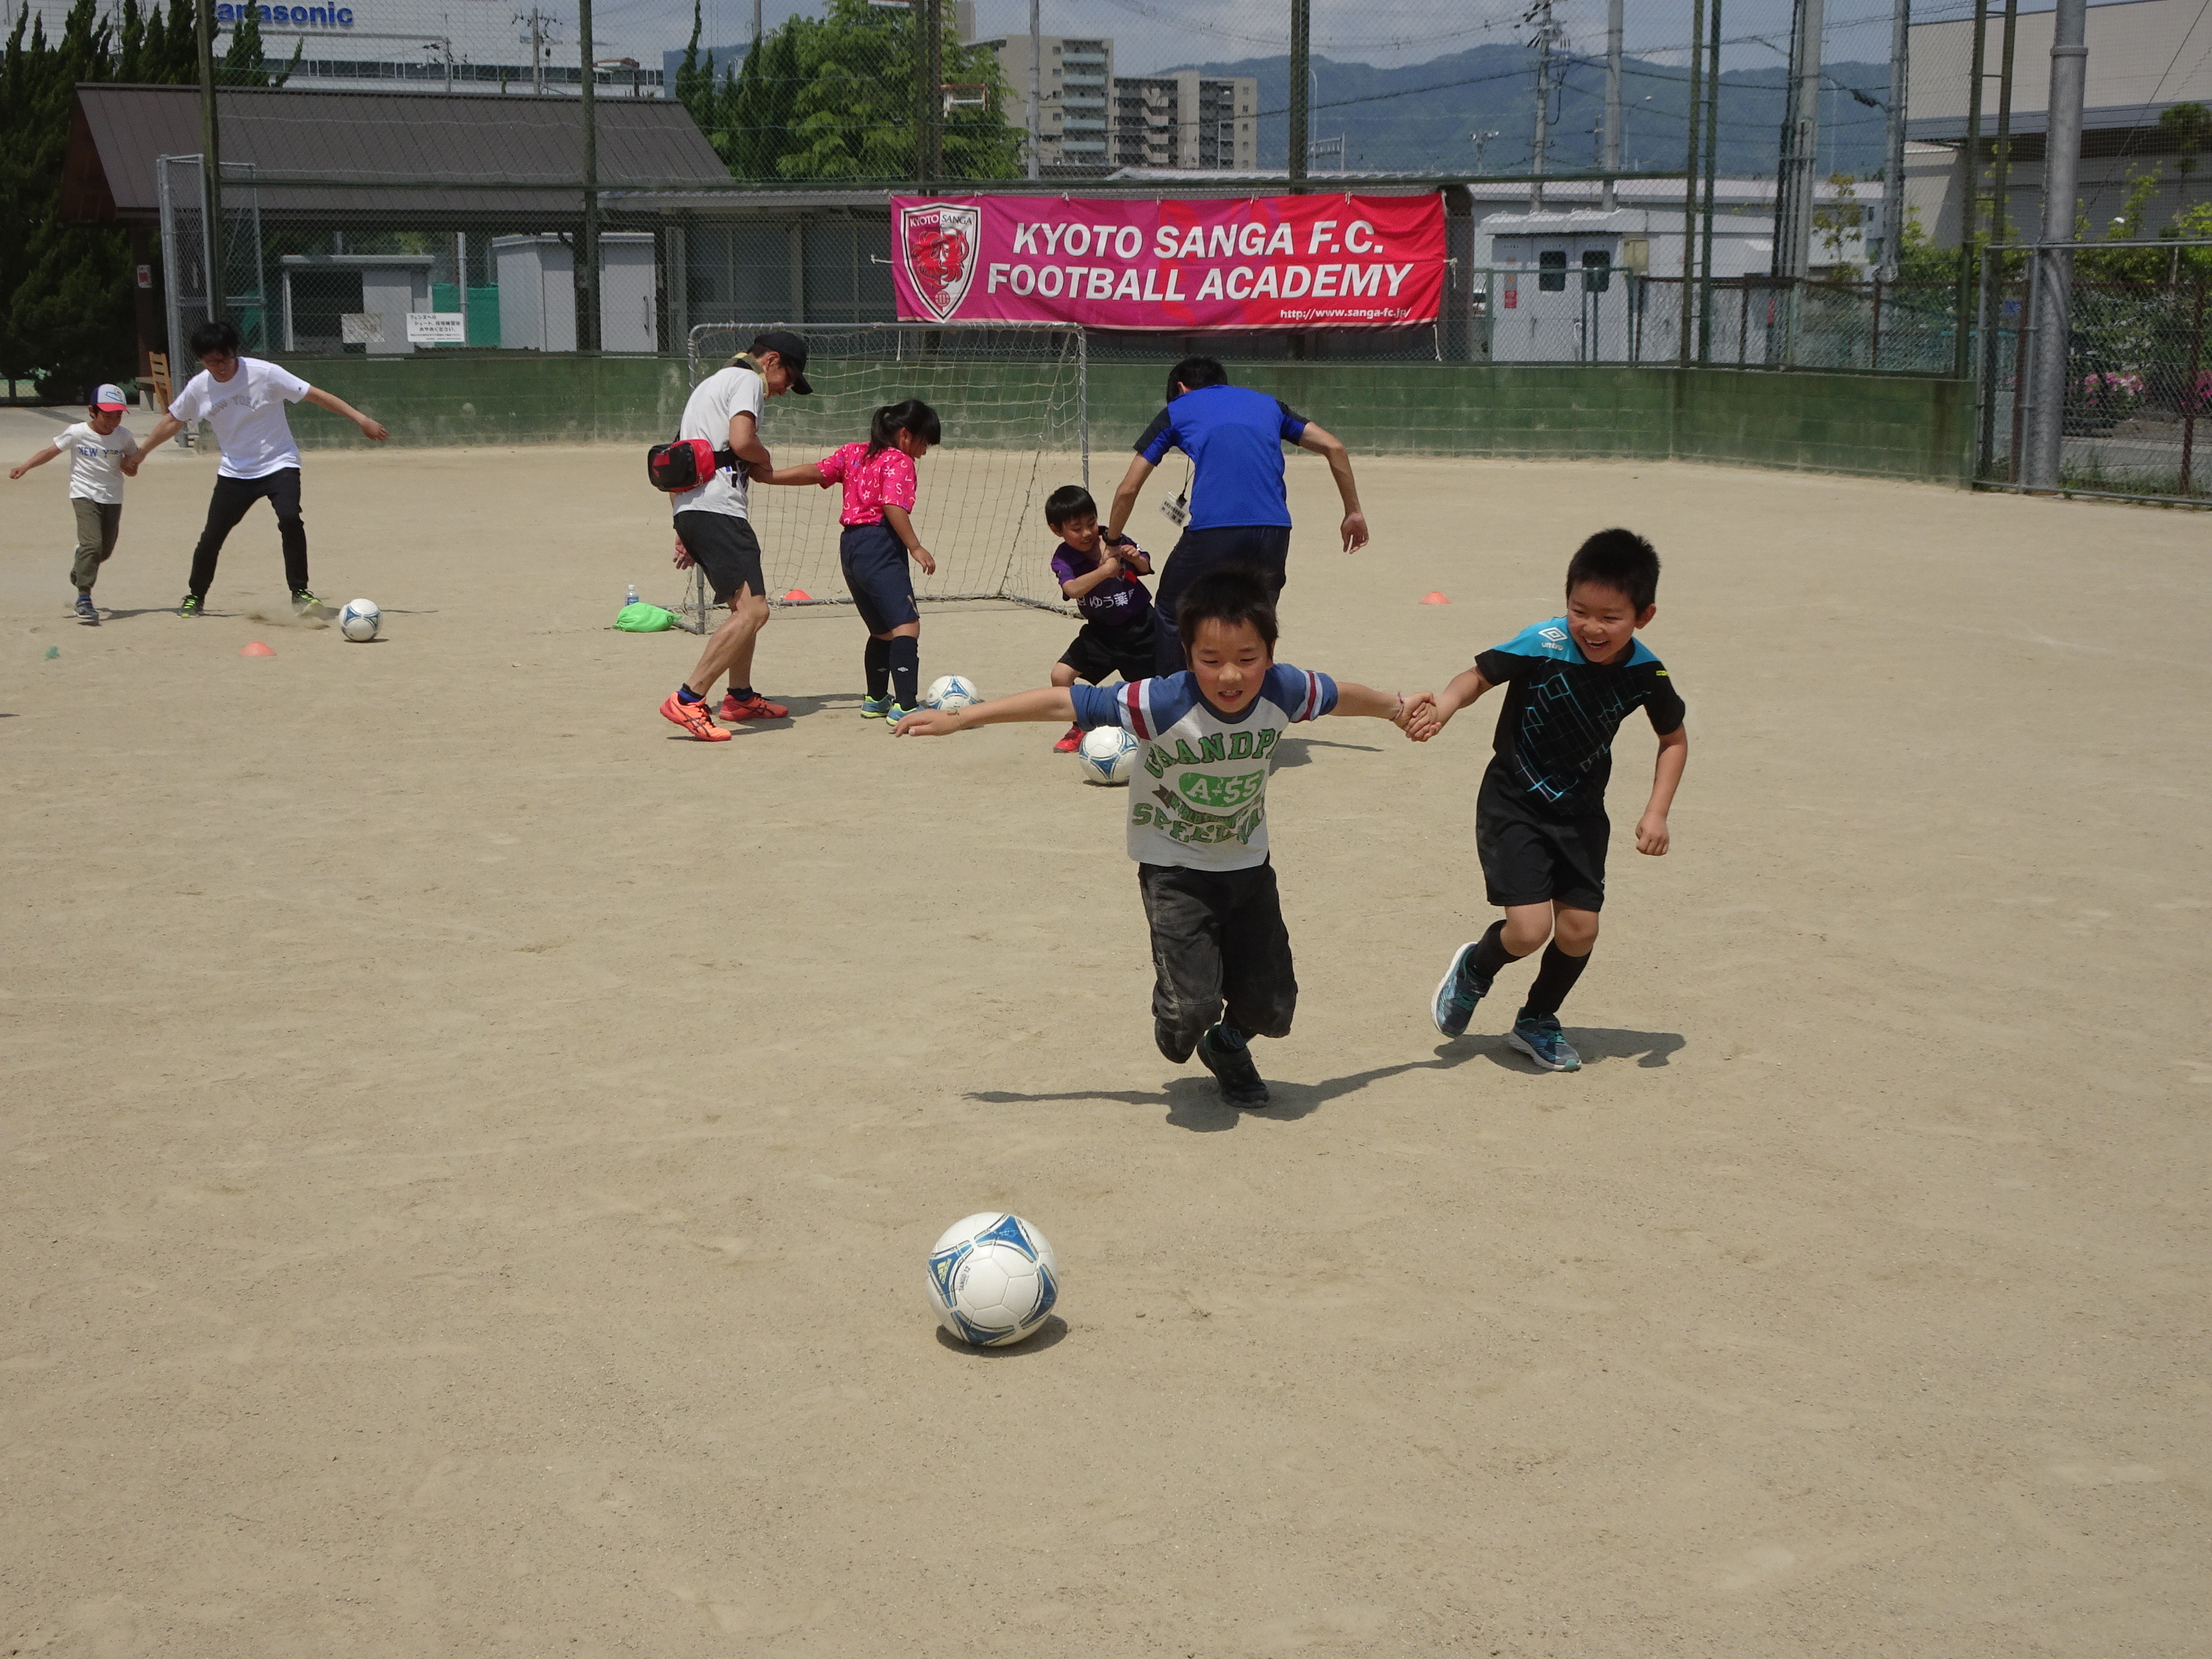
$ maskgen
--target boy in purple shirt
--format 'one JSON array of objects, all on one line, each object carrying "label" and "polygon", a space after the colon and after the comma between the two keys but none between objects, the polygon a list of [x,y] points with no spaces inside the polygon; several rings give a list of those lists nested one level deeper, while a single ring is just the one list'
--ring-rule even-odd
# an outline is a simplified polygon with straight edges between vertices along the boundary
[{"label": "boy in purple shirt", "polygon": [[[1096,502],[1084,487],[1071,484],[1055,490],[1046,501],[1045,518],[1063,543],[1052,557],[1052,568],[1064,598],[1075,602],[1085,624],[1051,671],[1051,685],[1065,690],[1079,678],[1092,685],[1117,672],[1125,683],[1152,676],[1156,649],[1155,614],[1151,593],[1135,577],[1152,574],[1148,554],[1125,535],[1111,548],[1099,528]],[[1054,745],[1055,752],[1072,752],[1079,747],[1083,730],[1073,724]]]}]

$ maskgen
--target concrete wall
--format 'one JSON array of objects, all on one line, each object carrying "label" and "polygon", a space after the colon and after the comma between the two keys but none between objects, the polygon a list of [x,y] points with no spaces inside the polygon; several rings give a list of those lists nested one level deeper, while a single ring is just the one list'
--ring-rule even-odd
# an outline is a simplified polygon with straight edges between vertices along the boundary
[{"label": "concrete wall", "polygon": [[[1235,380],[1279,397],[1343,439],[1358,453],[1678,459],[1962,483],[1968,480],[1973,404],[1971,384],[1917,376],[1700,370],[1595,364],[1273,363],[1231,366]],[[408,360],[298,359],[291,367],[388,425],[395,443],[443,446],[659,441],[673,434],[688,389],[684,363],[672,359],[440,353]],[[1165,363],[1092,363],[1090,373],[1093,477],[1109,488],[1129,447],[1161,406]],[[303,446],[349,447],[363,442],[349,423],[302,404],[290,416]],[[907,393],[939,397],[957,443],[958,380],[976,366],[935,374],[908,366]]]}]

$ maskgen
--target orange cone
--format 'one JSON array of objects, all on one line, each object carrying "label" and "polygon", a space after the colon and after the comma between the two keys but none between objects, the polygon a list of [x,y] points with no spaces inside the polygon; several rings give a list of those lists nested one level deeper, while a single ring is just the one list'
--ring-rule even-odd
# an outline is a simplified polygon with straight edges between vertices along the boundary
[{"label": "orange cone", "polygon": [[1438,591],[1431,591],[1419,601],[1423,605],[1448,605],[1449,601],[1447,597]]},{"label": "orange cone", "polygon": [[266,643],[257,641],[250,642],[243,647],[240,654],[246,657],[272,657],[276,653]]},{"label": "orange cone", "polygon": [[785,603],[811,603],[811,596],[803,590],[795,587],[782,596]]}]

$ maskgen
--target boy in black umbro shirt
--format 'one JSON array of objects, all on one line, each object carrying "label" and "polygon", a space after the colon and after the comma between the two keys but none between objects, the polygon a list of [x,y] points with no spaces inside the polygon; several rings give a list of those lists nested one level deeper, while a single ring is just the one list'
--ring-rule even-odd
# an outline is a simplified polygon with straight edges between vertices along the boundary
[{"label": "boy in black umbro shirt", "polygon": [[1633,636],[1654,618],[1660,560],[1650,543],[1626,529],[1611,529],[1589,538],[1571,561],[1566,580],[1567,612],[1484,653],[1437,696],[1408,708],[1407,735],[1424,742],[1495,684],[1509,687],[1475,810],[1477,846],[1490,902],[1504,909],[1504,918],[1455,953],[1431,1000],[1432,1018],[1448,1038],[1462,1035],[1478,1003],[1504,965],[1547,946],[1508,1042],[1547,1070],[1576,1070],[1581,1060],[1562,1035],[1557,1012],[1587,963],[1599,929],[1610,824],[1603,806],[1613,737],[1624,718],[1642,706],[1661,744],[1650,798],[1635,830],[1638,851],[1657,857],[1668,850],[1668,814],[1687,757],[1684,705],[1662,664]]}]

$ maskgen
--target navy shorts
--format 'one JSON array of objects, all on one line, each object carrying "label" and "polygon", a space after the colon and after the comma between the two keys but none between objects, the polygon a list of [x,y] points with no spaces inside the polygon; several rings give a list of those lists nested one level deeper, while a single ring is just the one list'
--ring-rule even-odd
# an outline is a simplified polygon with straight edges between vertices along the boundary
[{"label": "navy shorts", "polygon": [[1287,526],[1215,526],[1185,530],[1162,568],[1154,603],[1158,616],[1154,635],[1157,672],[1163,676],[1182,672],[1188,666],[1176,623],[1176,608],[1184,590],[1200,576],[1224,568],[1239,567],[1253,570],[1278,597],[1286,580],[1286,562],[1291,532]]},{"label": "navy shorts", "polygon": [[1155,671],[1155,618],[1149,608],[1134,621],[1117,628],[1087,621],[1058,661],[1073,670],[1078,678],[1093,685],[1115,672],[1127,683],[1152,677]]},{"label": "navy shorts", "polygon": [[872,635],[887,635],[902,624],[918,622],[920,617],[914,596],[909,557],[902,544],[886,524],[845,526],[839,546],[843,578],[863,621]]}]

